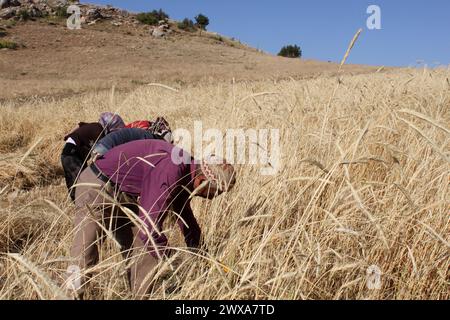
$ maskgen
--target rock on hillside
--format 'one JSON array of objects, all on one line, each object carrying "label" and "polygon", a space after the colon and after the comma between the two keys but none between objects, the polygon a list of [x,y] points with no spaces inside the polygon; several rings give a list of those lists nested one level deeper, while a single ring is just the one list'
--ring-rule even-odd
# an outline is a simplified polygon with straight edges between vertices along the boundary
[{"label": "rock on hillside", "polygon": [[[136,19],[136,14],[129,13],[128,11],[109,6],[102,6],[87,4],[82,4],[77,1],[57,0],[0,0],[0,20],[23,20],[40,18],[45,17],[68,17],[67,10],[68,6],[75,3],[80,9],[82,24],[91,25],[103,20],[109,20],[113,26],[132,25],[137,25],[141,23]],[[157,26],[150,26],[149,30],[149,34],[156,38],[161,38],[167,36],[172,32],[171,27],[167,20],[161,20]]]},{"label": "rock on hillside", "polygon": [[0,0],[0,17],[3,19],[13,19],[18,20],[23,19],[23,13],[29,18],[36,18],[50,16],[68,16],[67,9],[71,4],[76,4],[80,9],[83,22],[90,22],[101,19],[124,20],[136,21],[134,14],[131,14],[126,11],[110,6],[102,6],[87,4],[82,4],[77,1],[57,0]]}]

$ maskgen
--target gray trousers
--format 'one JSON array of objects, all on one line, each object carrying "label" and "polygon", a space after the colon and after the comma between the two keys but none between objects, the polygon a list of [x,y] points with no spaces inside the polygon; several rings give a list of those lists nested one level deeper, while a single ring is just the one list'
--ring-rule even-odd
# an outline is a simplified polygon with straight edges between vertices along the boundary
[{"label": "gray trousers", "polygon": [[[132,222],[130,216],[118,207],[117,202],[134,212],[133,218],[137,219],[138,208],[136,202],[122,193],[115,191],[111,184],[106,184],[96,176],[88,166],[81,174],[77,182],[75,197],[76,212],[75,217],[75,234],[71,251],[71,256],[79,268],[84,271],[97,263],[99,256],[98,248],[106,234],[112,234],[119,244],[123,258],[127,260],[128,269],[127,274],[131,289],[137,299],[142,298],[150,290],[151,279],[147,277],[160,261],[151,255],[138,235],[138,229]],[[90,275],[82,278],[82,284],[85,284]]]}]

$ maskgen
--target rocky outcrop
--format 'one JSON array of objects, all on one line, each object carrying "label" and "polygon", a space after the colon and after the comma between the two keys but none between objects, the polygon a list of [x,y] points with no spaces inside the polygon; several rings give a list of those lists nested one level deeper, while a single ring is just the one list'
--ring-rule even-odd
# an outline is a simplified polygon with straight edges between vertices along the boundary
[{"label": "rocky outcrop", "polygon": [[19,6],[22,4],[17,0],[0,0],[0,9],[3,9],[13,7]]},{"label": "rocky outcrop", "polygon": [[47,1],[41,0],[0,0],[0,19],[14,19],[18,20],[26,18],[30,18],[41,17],[49,15],[54,14],[53,9]]},{"label": "rocky outcrop", "polygon": [[159,21],[159,25],[150,27],[149,32],[150,30],[150,35],[154,37],[155,38],[162,38],[168,36],[172,31],[167,21],[165,20],[161,20],[163,21]]},{"label": "rocky outcrop", "polygon": [[0,19],[9,19],[15,17],[17,12],[17,9],[12,7],[8,7],[10,8],[5,8],[1,10],[0,11]]},{"label": "rocky outcrop", "polygon": [[90,21],[104,18],[102,14],[100,9],[98,8],[93,8],[87,10],[85,15],[86,21]]},{"label": "rocky outcrop", "polygon": [[[71,4],[75,4],[80,8],[82,25],[88,26],[95,24],[100,21],[108,20],[113,25],[118,27],[124,25],[136,25],[141,23],[136,20],[136,15],[120,9],[109,6],[101,6],[79,3],[78,1],[56,0],[0,0],[0,19],[5,20],[9,19],[22,20],[51,16],[68,17],[67,9]],[[152,37],[159,38],[167,37],[172,32],[168,20],[161,20],[157,26],[151,26],[149,32]]]}]

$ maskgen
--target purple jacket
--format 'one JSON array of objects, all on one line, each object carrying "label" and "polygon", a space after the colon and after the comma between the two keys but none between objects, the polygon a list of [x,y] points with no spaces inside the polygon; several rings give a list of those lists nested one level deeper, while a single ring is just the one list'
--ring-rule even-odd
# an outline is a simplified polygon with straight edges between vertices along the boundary
[{"label": "purple jacket", "polygon": [[[148,243],[151,252],[154,256],[158,256],[152,245],[152,239],[163,255],[168,243],[166,236],[157,232],[153,229],[149,219],[156,225],[158,230],[162,232],[162,225],[166,216],[165,212],[171,207],[182,219],[178,219],[178,223],[185,238],[186,244],[190,247],[199,247],[201,230],[191,210],[189,194],[182,186],[191,191],[193,190],[192,182],[194,176],[195,164],[175,164],[171,158],[172,151],[175,147],[169,143],[162,140],[137,140],[113,148],[100,159],[96,161],[97,167],[117,185],[120,191],[140,197],[140,206],[144,209],[139,212],[139,217],[146,223],[148,234],[142,231],[138,234],[144,242]],[[149,233],[153,239],[148,238]]]}]

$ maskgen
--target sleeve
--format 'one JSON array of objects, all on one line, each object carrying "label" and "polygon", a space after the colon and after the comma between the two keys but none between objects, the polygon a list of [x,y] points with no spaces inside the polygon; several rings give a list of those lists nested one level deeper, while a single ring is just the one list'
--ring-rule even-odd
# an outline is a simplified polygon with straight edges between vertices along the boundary
[{"label": "sleeve", "polygon": [[114,135],[118,133],[116,132],[108,134],[100,139],[99,140],[96,144],[93,150],[96,153],[100,155],[103,155],[107,153],[113,147]]},{"label": "sleeve", "polygon": [[65,141],[69,138],[71,138],[76,142],[77,146],[80,142],[78,138],[78,132],[80,127],[82,123],[79,123],[78,126],[74,127],[68,134],[64,136],[63,140]]},{"label": "sleeve", "polygon": [[200,245],[201,230],[191,208],[190,204],[189,195],[186,191],[182,191],[173,202],[173,207],[176,212],[180,215],[181,219],[178,220],[178,224],[182,232],[185,239],[186,245],[191,248],[198,248]]},{"label": "sleeve", "polygon": [[98,155],[100,156],[104,156],[109,150],[106,146],[101,143],[97,143],[94,148],[93,151],[93,153]]},{"label": "sleeve", "polygon": [[107,135],[98,142],[103,145],[105,149],[109,150],[115,147],[132,141],[141,140],[145,139],[145,135],[146,131],[141,129],[131,128],[126,128],[111,133]]},{"label": "sleeve", "polygon": [[[172,201],[171,191],[177,186],[181,177],[181,171],[179,167],[173,163],[170,157],[160,161],[155,168],[149,168],[148,172],[144,177],[141,192],[141,198],[140,203],[142,208],[139,215],[146,227],[146,230],[140,230],[139,235],[143,242],[148,244],[151,253],[156,257],[156,250],[163,254],[166,248],[168,241],[165,235],[161,233],[162,229],[162,225],[165,217],[165,213]],[[153,247],[155,244],[156,248]]]}]

